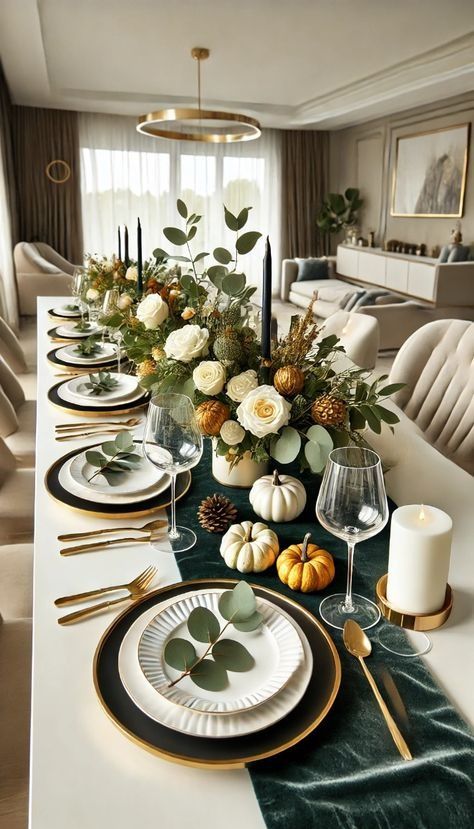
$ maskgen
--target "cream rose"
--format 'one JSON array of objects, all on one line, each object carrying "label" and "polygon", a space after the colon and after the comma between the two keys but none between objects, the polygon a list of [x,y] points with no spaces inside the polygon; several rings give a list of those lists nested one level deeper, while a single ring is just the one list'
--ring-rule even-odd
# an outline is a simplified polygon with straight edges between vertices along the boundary
[{"label": "cream rose", "polygon": [[136,313],[137,318],[144,324],[146,329],[151,330],[156,330],[167,318],[169,314],[169,307],[159,294],[150,294],[143,299],[138,305]]},{"label": "cream rose", "polygon": [[211,396],[218,394],[223,390],[225,379],[225,370],[221,363],[217,361],[203,361],[193,370],[193,381],[196,388],[204,394]]},{"label": "cream rose", "polygon": [[241,403],[249,393],[258,386],[258,380],[256,371],[252,370],[248,370],[233,377],[228,381],[226,391],[227,395],[235,402]]},{"label": "cream rose", "polygon": [[276,391],[275,387],[268,385],[262,385],[248,393],[237,409],[237,417],[242,426],[259,439],[269,434],[278,432],[281,427],[288,424],[291,407],[290,403]]},{"label": "cream rose", "polygon": [[138,279],[138,270],[136,266],[129,266],[125,274],[125,279],[136,282]]},{"label": "cream rose", "polygon": [[94,301],[98,299],[100,294],[98,290],[93,288],[89,288],[86,293],[86,299],[90,301]]},{"label": "cream rose", "polygon": [[233,420],[226,420],[223,424],[220,430],[220,435],[223,441],[229,446],[234,446],[240,443],[245,436],[245,429],[240,424]]},{"label": "cream rose", "polygon": [[190,324],[171,332],[168,336],[164,346],[166,357],[183,362],[190,362],[194,359],[208,354],[208,347],[209,331],[205,328],[201,329],[199,325],[192,325]]},{"label": "cream rose", "polygon": [[127,294],[123,294],[118,298],[117,303],[117,308],[120,310],[126,310],[132,303],[132,298]]}]

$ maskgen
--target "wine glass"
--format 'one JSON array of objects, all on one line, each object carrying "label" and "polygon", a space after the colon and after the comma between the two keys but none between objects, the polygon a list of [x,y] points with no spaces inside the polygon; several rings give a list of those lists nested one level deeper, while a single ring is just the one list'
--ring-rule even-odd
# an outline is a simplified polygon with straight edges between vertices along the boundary
[{"label": "wine glass", "polygon": [[[104,317],[112,316],[118,309],[118,305],[120,297],[119,289],[113,288],[107,290],[105,293],[102,306],[102,313]],[[109,338],[115,342],[116,346],[117,368],[117,372],[120,373],[121,369],[121,356],[123,335],[120,328],[103,326],[102,342],[104,342],[105,333],[108,333]]]},{"label": "wine glass", "polygon": [[81,314],[81,321],[83,321],[85,306],[83,299],[86,287],[86,273],[82,267],[76,267],[73,272],[72,294],[75,299]]},{"label": "wine glass", "polygon": [[322,526],[333,535],[346,541],[348,550],[348,565],[346,594],[334,594],[324,599],[320,606],[320,614],[327,624],[343,630],[345,621],[352,618],[364,629],[370,628],[380,620],[380,611],[374,602],[352,592],[353,563],[356,544],[379,533],[387,523],[389,514],[381,463],[379,456],[372,450],[359,447],[345,447],[334,449],[329,455],[316,505],[316,515]]},{"label": "wine glass", "polygon": [[[162,393],[153,397],[149,405],[143,440],[143,452],[145,457],[158,469],[170,475],[171,479],[171,527],[168,535],[173,554],[192,548],[196,542],[196,535],[191,529],[181,526],[176,526],[176,503],[175,496],[176,474],[195,467],[201,458],[203,450],[203,439],[198,426],[193,403],[188,396],[176,393]],[[157,548],[168,552],[165,546],[161,547],[158,542],[153,545]]]}]

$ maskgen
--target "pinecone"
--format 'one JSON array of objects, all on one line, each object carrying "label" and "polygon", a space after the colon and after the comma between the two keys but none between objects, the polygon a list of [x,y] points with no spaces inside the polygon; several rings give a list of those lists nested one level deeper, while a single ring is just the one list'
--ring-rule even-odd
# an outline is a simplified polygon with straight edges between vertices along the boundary
[{"label": "pinecone", "polygon": [[315,423],[324,426],[332,426],[343,425],[346,419],[347,411],[347,407],[344,401],[334,398],[329,395],[323,395],[316,399],[313,404],[311,410],[311,415]]},{"label": "pinecone", "polygon": [[225,496],[220,494],[213,494],[202,501],[199,507],[197,515],[199,523],[207,532],[224,533],[231,524],[235,522],[237,515],[237,510],[233,503]]},{"label": "pinecone", "polygon": [[156,364],[154,360],[150,359],[147,359],[137,364],[136,373],[139,380],[145,377],[154,373],[156,369]]}]

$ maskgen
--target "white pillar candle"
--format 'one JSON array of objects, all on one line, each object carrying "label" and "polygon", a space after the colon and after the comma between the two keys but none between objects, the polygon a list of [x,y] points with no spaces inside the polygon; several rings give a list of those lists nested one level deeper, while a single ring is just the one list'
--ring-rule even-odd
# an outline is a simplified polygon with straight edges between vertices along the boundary
[{"label": "white pillar candle", "polygon": [[387,600],[396,609],[414,614],[432,613],[441,609],[444,603],[450,559],[452,528],[452,520],[446,513],[436,507],[416,505],[405,505],[394,511],[391,524],[387,588]]}]

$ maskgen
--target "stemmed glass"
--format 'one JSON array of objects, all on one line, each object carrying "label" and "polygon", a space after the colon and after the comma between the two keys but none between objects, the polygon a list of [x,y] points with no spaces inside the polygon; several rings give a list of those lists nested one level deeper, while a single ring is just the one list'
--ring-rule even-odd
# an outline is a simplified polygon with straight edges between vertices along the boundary
[{"label": "stemmed glass", "polygon": [[335,448],[329,455],[316,505],[316,515],[322,526],[333,535],[346,541],[348,550],[348,562],[346,594],[334,594],[321,601],[320,613],[324,621],[336,628],[343,629],[345,621],[353,618],[364,629],[370,628],[380,620],[380,611],[372,601],[352,592],[353,563],[356,544],[379,533],[388,521],[388,506],[380,458],[373,450],[357,447]]},{"label": "stemmed glass", "polygon": [[[168,535],[173,554],[192,548],[196,542],[196,535],[191,529],[176,525],[176,499],[175,495],[176,475],[197,465],[203,453],[203,439],[198,426],[193,403],[186,395],[174,393],[162,393],[152,398],[149,405],[143,440],[143,452],[145,457],[158,469],[170,475],[171,479],[171,527]],[[160,547],[159,542],[153,545],[167,552],[166,547]]]},{"label": "stemmed glass", "polygon": [[83,300],[83,296],[85,291],[86,275],[83,268],[78,267],[74,269],[73,276],[72,292],[81,313],[81,320],[83,323],[85,304]]},{"label": "stemmed glass", "polygon": [[[102,313],[104,317],[112,316],[118,309],[120,294],[119,290],[115,288],[106,291],[104,296],[102,308]],[[121,370],[121,355],[123,335],[120,328],[110,328],[104,325],[102,336],[102,342],[104,342],[105,333],[108,333],[110,339],[114,341],[116,345],[117,371],[119,374]]]}]

